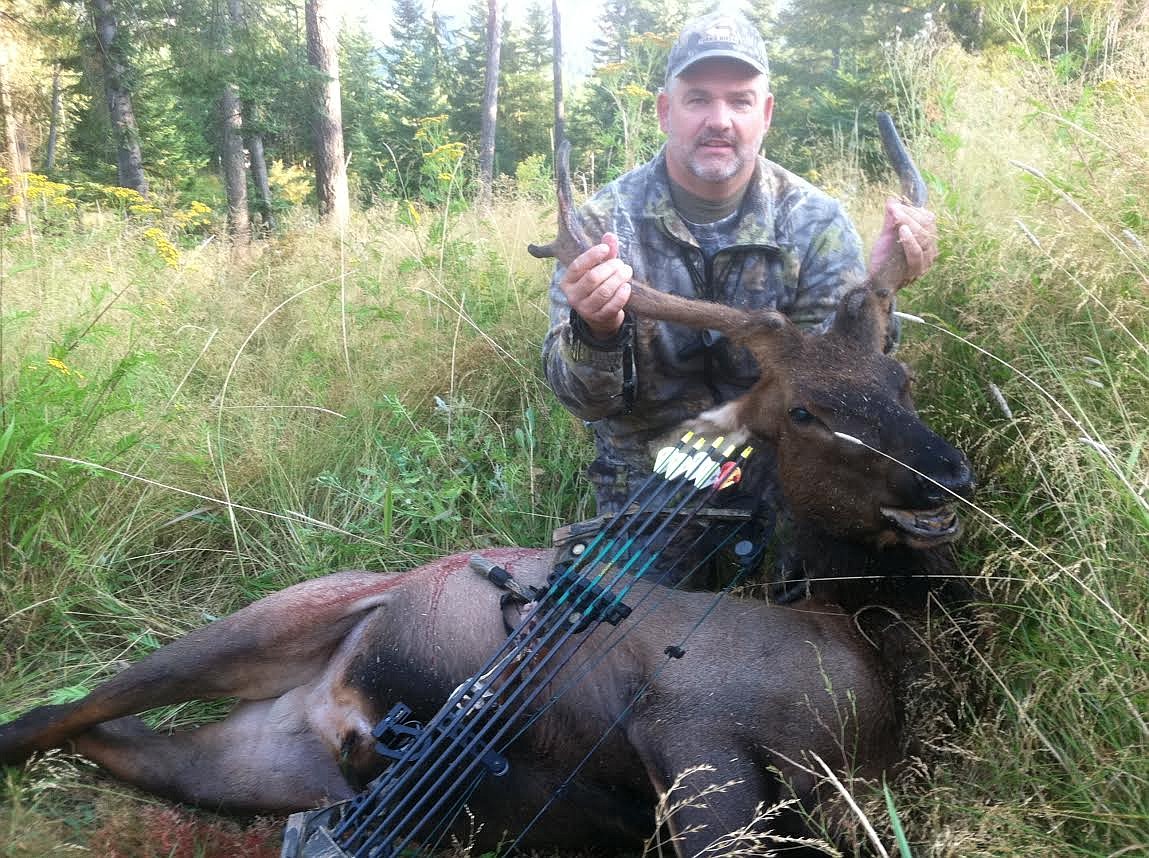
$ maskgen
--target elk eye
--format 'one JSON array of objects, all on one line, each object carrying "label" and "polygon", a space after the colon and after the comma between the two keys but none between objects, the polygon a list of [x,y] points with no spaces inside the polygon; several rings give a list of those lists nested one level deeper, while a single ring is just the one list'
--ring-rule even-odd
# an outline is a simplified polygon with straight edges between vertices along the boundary
[{"label": "elk eye", "polygon": [[789,416],[794,423],[801,425],[809,424],[817,420],[810,412],[803,408],[799,407],[794,407],[789,410]]}]

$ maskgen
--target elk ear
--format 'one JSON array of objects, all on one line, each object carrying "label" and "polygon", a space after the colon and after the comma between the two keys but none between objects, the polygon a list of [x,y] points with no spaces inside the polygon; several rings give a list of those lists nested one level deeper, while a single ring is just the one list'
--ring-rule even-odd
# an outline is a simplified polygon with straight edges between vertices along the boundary
[{"label": "elk ear", "polygon": [[867,350],[882,351],[885,344],[889,319],[889,311],[892,294],[882,289],[873,289],[863,286],[852,290],[842,297],[836,312],[832,327],[832,331],[839,336],[852,340]]}]

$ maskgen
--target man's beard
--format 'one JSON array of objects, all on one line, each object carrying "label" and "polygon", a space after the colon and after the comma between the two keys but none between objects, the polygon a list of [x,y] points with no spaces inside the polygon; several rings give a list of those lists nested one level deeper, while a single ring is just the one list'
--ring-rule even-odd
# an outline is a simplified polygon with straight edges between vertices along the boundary
[{"label": "man's beard", "polygon": [[[724,182],[739,174],[755,151],[748,146],[740,147],[736,139],[723,136],[708,136],[694,143],[693,147],[686,161],[687,168],[695,177],[708,182]],[[699,151],[702,147],[713,143],[721,143],[730,146],[729,156],[717,161],[708,159],[704,161],[699,158]]]}]

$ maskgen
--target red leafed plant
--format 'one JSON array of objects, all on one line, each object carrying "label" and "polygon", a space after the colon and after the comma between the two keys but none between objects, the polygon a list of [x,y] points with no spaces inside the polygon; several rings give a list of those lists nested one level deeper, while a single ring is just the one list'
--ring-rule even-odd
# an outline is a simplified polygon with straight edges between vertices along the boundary
[{"label": "red leafed plant", "polygon": [[134,809],[131,814],[116,815],[108,819],[91,837],[88,847],[93,854],[113,858],[276,858],[279,853],[280,823],[272,820],[259,819],[248,825],[172,807],[143,807]]}]

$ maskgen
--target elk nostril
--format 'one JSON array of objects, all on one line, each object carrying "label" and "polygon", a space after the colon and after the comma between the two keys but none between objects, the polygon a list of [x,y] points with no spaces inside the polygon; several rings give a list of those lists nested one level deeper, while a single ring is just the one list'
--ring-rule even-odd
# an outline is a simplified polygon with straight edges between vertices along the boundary
[{"label": "elk nostril", "polygon": [[976,481],[972,468],[967,459],[963,456],[954,466],[952,478],[945,483],[952,491],[966,499],[972,497]]},{"label": "elk nostril", "polygon": [[946,503],[953,501],[955,495],[965,499],[972,497],[975,482],[973,472],[968,462],[964,458],[953,463],[948,473],[940,472],[927,476],[918,476],[918,485],[924,496],[931,502]]},{"label": "elk nostril", "polygon": [[938,470],[931,474],[918,474],[915,479],[922,505],[940,505],[952,502],[955,496],[966,499],[972,498],[974,483],[973,472],[967,461],[963,459],[953,463],[947,471]]}]

